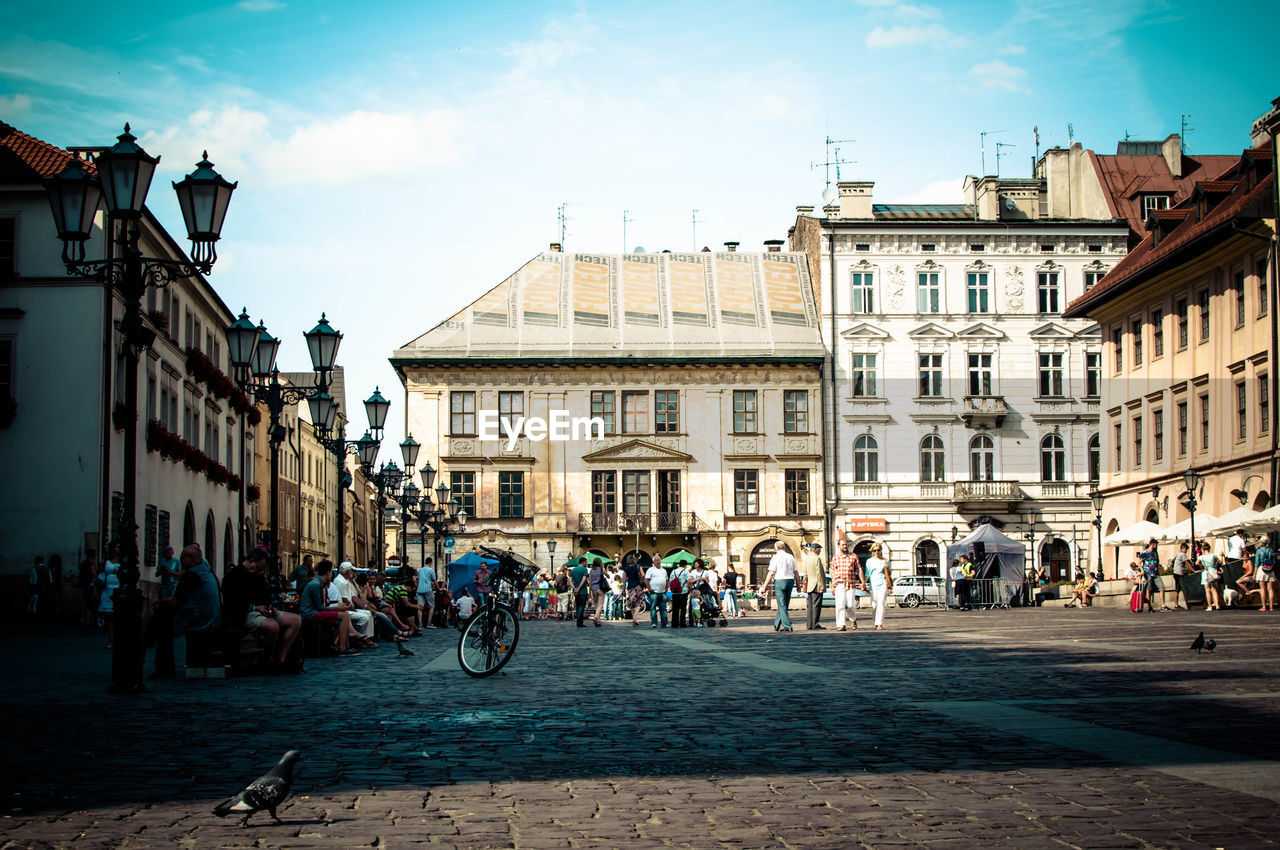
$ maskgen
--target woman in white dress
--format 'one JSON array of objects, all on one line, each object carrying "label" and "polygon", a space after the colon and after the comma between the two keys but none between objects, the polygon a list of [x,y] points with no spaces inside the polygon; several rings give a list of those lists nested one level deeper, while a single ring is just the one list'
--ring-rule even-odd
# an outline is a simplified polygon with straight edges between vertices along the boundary
[{"label": "woman in white dress", "polygon": [[875,630],[883,630],[883,622],[887,596],[892,590],[892,580],[888,563],[882,556],[882,549],[881,544],[877,543],[871,547],[871,556],[864,565],[867,578],[870,585],[874,616]]},{"label": "woman in white dress", "polygon": [[114,593],[120,586],[119,572],[121,556],[119,543],[113,541],[109,546],[107,556],[100,577],[102,584],[98,608],[99,617],[105,622],[108,634],[108,641],[107,648],[111,648],[113,644],[113,618],[114,608],[113,599]]}]

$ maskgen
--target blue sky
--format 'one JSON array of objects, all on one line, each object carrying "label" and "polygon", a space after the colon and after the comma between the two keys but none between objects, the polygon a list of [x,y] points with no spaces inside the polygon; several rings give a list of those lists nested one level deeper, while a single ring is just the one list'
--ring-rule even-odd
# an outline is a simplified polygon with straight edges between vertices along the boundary
[{"label": "blue sky", "polygon": [[[980,132],[1003,131],[987,139],[987,172],[995,172],[995,142],[1007,144],[1000,173],[1027,176],[1039,126],[1041,149],[1074,140],[1106,153],[1124,136],[1161,140],[1191,114],[1190,153],[1236,153],[1248,144],[1248,126],[1280,92],[1271,64],[1280,15],[1270,2],[1180,3],[1109,0],[924,3],[901,0],[796,0],[786,3],[347,3],[247,0],[222,4],[127,2],[113,21],[99,3],[0,6],[0,119],[61,146],[111,143],[126,120],[172,180],[206,149],[222,174],[238,182],[211,280],[232,308],[244,306],[283,340],[282,367],[308,368],[302,335],[323,309],[346,336],[341,352],[355,424],[364,426],[357,403],[378,383],[394,402],[392,425],[403,415],[404,398],[387,354],[466,304],[559,237],[556,207],[568,202],[568,251],[622,251],[622,211],[630,210],[626,248],[693,248],[692,211],[698,209],[697,247],[735,240],[757,251],[764,239],[784,238],[797,204],[820,204],[826,137],[855,140],[839,145],[844,179],[874,179],[876,201],[957,202],[963,176],[980,171]],[[183,231],[169,186],[157,179],[149,204],[177,235]]]}]

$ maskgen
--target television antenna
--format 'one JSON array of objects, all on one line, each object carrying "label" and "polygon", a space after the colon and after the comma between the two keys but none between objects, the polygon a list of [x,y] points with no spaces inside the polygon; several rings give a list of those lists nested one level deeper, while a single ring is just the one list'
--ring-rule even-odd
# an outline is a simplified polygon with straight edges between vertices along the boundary
[{"label": "television antenna", "polygon": [[824,203],[830,203],[834,200],[834,196],[828,197],[831,186],[831,177],[830,170],[832,166],[836,166],[836,181],[840,181],[840,166],[844,164],[854,164],[856,160],[841,160],[838,145],[855,143],[855,139],[834,139],[828,136],[825,137],[826,155],[824,162],[811,162],[811,171],[820,166],[825,168],[825,185],[823,197]]},{"label": "television antenna", "polygon": [[568,234],[567,225],[569,218],[567,214],[567,208],[570,202],[562,202],[557,208],[557,215],[560,238],[561,250],[563,251],[566,246],[566,239]]},{"label": "television antenna", "polygon": [[698,251],[696,233],[697,225],[700,223],[705,223],[706,220],[698,217],[700,212],[701,211],[693,208],[691,218],[692,223],[693,249],[694,252]]},{"label": "television antenna", "polygon": [[1186,140],[1188,134],[1196,130],[1195,126],[1191,124],[1189,119],[1193,117],[1191,114],[1181,114],[1181,133],[1180,137],[1181,153],[1185,155],[1188,152]]},{"label": "television antenna", "polygon": [[996,171],[998,177],[1000,173],[1000,161],[1003,156],[1008,155],[1005,151],[1006,148],[1012,149],[1016,147],[1016,145],[1007,143],[997,142],[996,147],[997,166]]},{"label": "television antenna", "polygon": [[627,224],[636,220],[630,216],[629,210],[624,210],[622,214],[622,231],[623,253],[627,253]]},{"label": "television antenna", "polygon": [[985,164],[985,140],[987,136],[996,135],[1007,131],[1001,130],[996,131],[984,131],[980,132],[981,157],[982,171],[980,176],[985,177],[987,174]]}]

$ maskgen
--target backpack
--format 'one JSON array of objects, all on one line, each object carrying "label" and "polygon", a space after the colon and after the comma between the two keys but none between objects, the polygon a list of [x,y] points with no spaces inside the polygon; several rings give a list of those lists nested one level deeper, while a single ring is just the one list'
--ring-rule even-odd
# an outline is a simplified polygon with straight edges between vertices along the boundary
[{"label": "backpack", "polygon": [[1273,569],[1275,565],[1275,552],[1269,546],[1265,546],[1258,549],[1256,553],[1259,568]]},{"label": "backpack", "polygon": [[684,589],[680,576],[682,572],[678,570],[671,573],[669,584],[669,590],[673,593],[682,593]]}]

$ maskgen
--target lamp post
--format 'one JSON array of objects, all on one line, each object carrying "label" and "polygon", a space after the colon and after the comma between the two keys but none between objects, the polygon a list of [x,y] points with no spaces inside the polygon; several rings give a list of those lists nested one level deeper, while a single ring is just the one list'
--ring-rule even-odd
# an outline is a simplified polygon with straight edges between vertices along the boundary
[{"label": "lamp post", "polygon": [[390,402],[382,397],[377,387],[373,395],[364,402],[369,428],[359,440],[349,441],[345,439],[345,425],[338,426],[336,432],[331,434],[336,423],[337,402],[330,406],[333,416],[325,413],[323,423],[316,425],[318,442],[334,455],[338,465],[337,559],[340,564],[345,560],[345,493],[352,480],[345,468],[345,460],[348,454],[355,454],[365,466],[365,455],[369,454],[368,466],[373,463],[380,443]]},{"label": "lamp post", "polygon": [[1100,491],[1095,489],[1089,495],[1095,514],[1092,524],[1094,525],[1097,551],[1097,564],[1098,576],[1100,580],[1105,580],[1102,544],[1102,508],[1105,497]]},{"label": "lamp post", "polygon": [[557,543],[555,539],[548,539],[546,543],[549,559],[549,571],[554,574],[555,570],[554,556],[557,547]]},{"label": "lamp post", "polygon": [[256,402],[266,403],[269,413],[270,474],[272,485],[269,525],[269,544],[273,561],[278,567],[280,563],[278,528],[279,498],[279,447],[285,438],[285,429],[281,423],[281,415],[286,405],[307,401],[317,432],[332,428],[337,412],[337,403],[327,392],[342,335],[331,327],[323,313],[316,326],[304,334],[316,379],[314,386],[285,386],[281,384],[276,359],[281,342],[268,332],[264,324],[253,325],[246,311],[242,310],[241,316],[225,330],[235,383]]},{"label": "lamp post", "polygon": [[1194,560],[1197,556],[1194,519],[1197,502],[1196,496],[1201,480],[1201,475],[1194,468],[1190,468],[1183,473],[1183,480],[1186,488],[1187,504],[1190,514],[1190,534],[1191,556]]},{"label": "lamp post", "polygon": [[[91,153],[92,173],[78,157],[45,185],[58,235],[63,244],[62,259],[69,274],[95,278],[121,293],[125,307],[120,327],[124,340],[126,421],[123,458],[120,585],[113,596],[115,627],[111,691],[133,693],[143,691],[142,595],[137,586],[140,575],[136,514],[137,491],[138,369],[141,350],[151,346],[156,333],[143,326],[141,304],[148,285],[163,287],[177,279],[209,273],[216,260],[216,247],[232,192],[237,187],[217,174],[205,153],[195,170],[174,186],[192,246],[191,259],[145,257],[139,243],[146,198],[159,158],[149,156],[137,143],[127,123],[114,146]],[[107,212],[103,227],[108,249],[103,259],[86,260],[86,248],[100,204]]]}]

